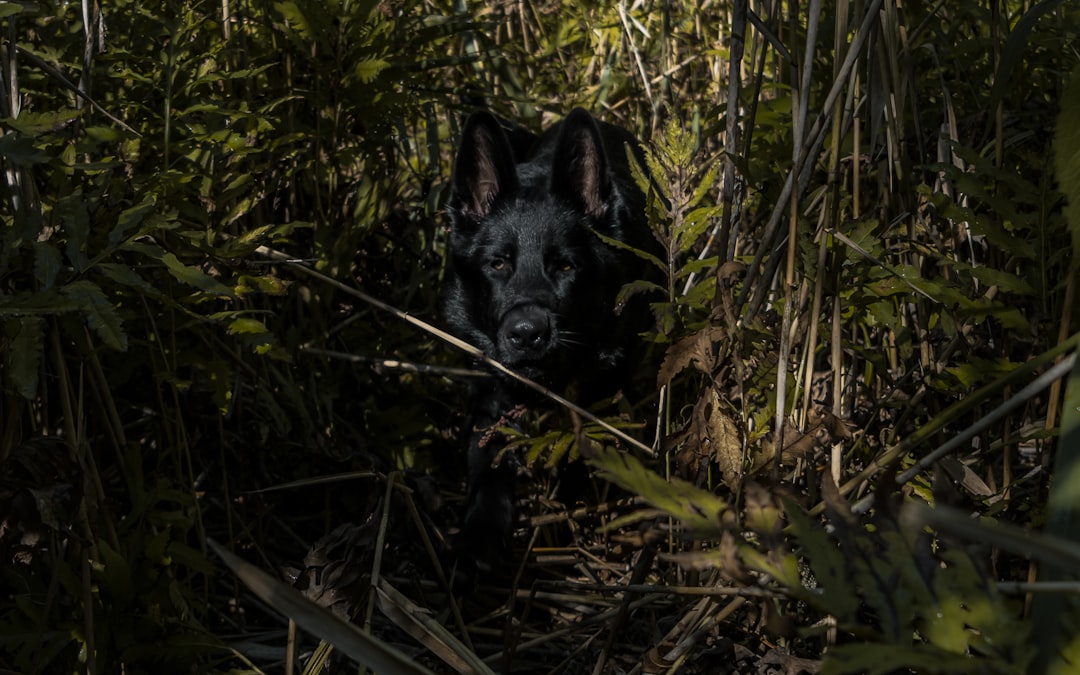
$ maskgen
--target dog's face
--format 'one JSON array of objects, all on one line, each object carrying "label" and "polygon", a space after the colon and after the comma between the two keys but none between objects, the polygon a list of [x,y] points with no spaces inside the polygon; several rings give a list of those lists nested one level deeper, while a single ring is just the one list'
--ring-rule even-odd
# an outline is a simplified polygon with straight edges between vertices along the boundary
[{"label": "dog's face", "polygon": [[575,111],[539,146],[533,160],[517,165],[510,146],[495,117],[476,112],[467,123],[457,161],[449,211],[452,227],[450,243],[451,264],[444,310],[450,328],[492,357],[533,378],[557,384],[574,376],[574,370],[590,366],[581,359],[596,361],[614,358],[605,347],[614,317],[614,299],[624,277],[614,251],[600,240],[595,231],[619,238],[619,193],[612,181],[600,131],[588,112]]}]

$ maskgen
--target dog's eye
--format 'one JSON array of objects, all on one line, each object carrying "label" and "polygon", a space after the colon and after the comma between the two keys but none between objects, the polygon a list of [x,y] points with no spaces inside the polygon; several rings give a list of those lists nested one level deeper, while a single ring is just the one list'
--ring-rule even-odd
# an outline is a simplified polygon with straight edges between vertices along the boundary
[{"label": "dog's eye", "polygon": [[496,271],[500,271],[504,270],[507,266],[506,260],[502,258],[494,258],[489,263],[491,268]]},{"label": "dog's eye", "polygon": [[557,269],[562,272],[569,272],[574,270],[574,264],[569,261],[563,261],[557,264]]}]

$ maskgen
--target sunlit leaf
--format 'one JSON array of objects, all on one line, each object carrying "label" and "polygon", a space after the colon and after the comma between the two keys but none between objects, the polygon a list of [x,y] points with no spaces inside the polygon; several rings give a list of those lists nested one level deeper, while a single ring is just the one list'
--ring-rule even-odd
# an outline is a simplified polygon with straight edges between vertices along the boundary
[{"label": "sunlit leaf", "polygon": [[364,84],[368,84],[374,81],[382,71],[391,65],[386,61],[382,59],[367,59],[356,64],[354,72],[358,79]]},{"label": "sunlit leaf", "polygon": [[231,321],[226,331],[230,334],[264,334],[268,332],[266,326],[260,321],[248,318],[238,318]]},{"label": "sunlit leaf", "polygon": [[173,276],[180,281],[199,289],[215,295],[229,296],[233,294],[231,289],[207,274],[193,267],[181,263],[173,253],[166,253],[161,256],[161,260]]},{"label": "sunlit leaf", "polygon": [[587,458],[589,463],[599,469],[602,477],[641,497],[650,504],[684,523],[690,530],[702,533],[711,532],[718,533],[721,528],[721,517],[728,507],[726,501],[718,496],[700,489],[678,478],[667,480],[642,464],[633,456],[610,447],[603,447]]}]

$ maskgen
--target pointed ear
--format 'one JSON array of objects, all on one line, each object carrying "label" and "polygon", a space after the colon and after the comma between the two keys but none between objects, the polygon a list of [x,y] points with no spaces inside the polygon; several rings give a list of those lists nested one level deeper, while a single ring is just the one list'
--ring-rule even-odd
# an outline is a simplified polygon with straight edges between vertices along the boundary
[{"label": "pointed ear", "polygon": [[512,149],[496,118],[487,112],[479,111],[472,114],[466,123],[455,166],[452,195],[449,208],[454,226],[463,221],[477,222],[487,217],[498,200],[514,193],[519,186]]},{"label": "pointed ear", "polygon": [[595,218],[600,218],[607,212],[612,189],[607,160],[599,128],[590,114],[581,108],[576,108],[563,120],[554,155],[550,190],[553,194],[563,197],[581,205],[587,214]]}]

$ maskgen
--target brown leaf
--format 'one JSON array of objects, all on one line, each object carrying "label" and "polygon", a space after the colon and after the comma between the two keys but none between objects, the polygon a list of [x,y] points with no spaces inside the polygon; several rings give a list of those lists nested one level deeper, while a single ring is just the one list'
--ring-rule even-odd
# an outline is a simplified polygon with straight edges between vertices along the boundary
[{"label": "brown leaf", "polygon": [[706,463],[714,458],[721,472],[722,479],[733,488],[740,480],[743,455],[742,441],[736,421],[726,412],[730,405],[722,399],[715,389],[709,388],[697,402],[691,421],[681,439],[683,443],[676,457],[680,473],[690,480],[694,479]]},{"label": "brown leaf", "polygon": [[721,325],[712,324],[679,340],[669,347],[659,370],[657,378],[658,386],[665,386],[681,371],[692,364],[700,371],[706,374],[711,374],[715,366],[714,344],[722,339],[726,332]]},{"label": "brown leaf", "polygon": [[797,657],[779,648],[775,648],[768,651],[762,658],[760,662],[762,666],[778,666],[783,670],[777,671],[771,669],[767,672],[777,672],[783,675],[801,675],[805,673],[813,675],[819,672],[822,664],[820,660],[805,659]]},{"label": "brown leaf", "polygon": [[718,281],[722,282],[728,285],[732,285],[740,279],[746,270],[746,264],[738,261],[727,261],[718,268],[717,273]]}]

